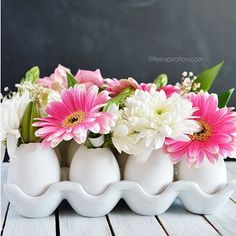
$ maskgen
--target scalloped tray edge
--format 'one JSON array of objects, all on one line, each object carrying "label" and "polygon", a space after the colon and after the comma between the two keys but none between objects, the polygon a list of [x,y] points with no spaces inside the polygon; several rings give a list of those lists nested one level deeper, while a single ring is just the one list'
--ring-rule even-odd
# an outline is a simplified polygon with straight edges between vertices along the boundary
[{"label": "scalloped tray edge", "polygon": [[222,207],[236,190],[236,180],[230,181],[219,191],[213,194],[207,194],[202,191],[196,183],[188,181],[177,181],[170,183],[164,191],[157,195],[152,195],[146,192],[138,183],[129,181],[122,180],[111,184],[109,186],[104,192],[98,195],[91,195],[85,191],[81,184],[69,181],[62,181],[51,185],[46,192],[39,196],[33,197],[26,194],[15,184],[4,184],[4,190],[8,199],[17,212],[23,216],[31,218],[35,218],[46,217],[53,213],[63,199],[67,200],[76,213],[83,216],[90,217],[99,217],[108,214],[116,205],[123,198],[131,210],[138,214],[145,215],[159,215],[165,212],[172,204],[177,197],[179,198],[186,209],[192,213],[201,214],[213,214]]}]

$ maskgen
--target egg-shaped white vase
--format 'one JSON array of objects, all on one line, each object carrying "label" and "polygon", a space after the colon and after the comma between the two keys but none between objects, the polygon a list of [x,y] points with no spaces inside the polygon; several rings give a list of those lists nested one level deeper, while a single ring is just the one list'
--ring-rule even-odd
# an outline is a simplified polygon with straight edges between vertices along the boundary
[{"label": "egg-shaped white vase", "polygon": [[177,164],[177,180],[185,180],[192,181],[198,184],[202,191],[209,194],[214,193],[218,191],[226,184],[227,180],[227,173],[226,166],[224,160],[225,159],[220,158],[217,160],[215,164],[210,163],[208,159],[204,157],[204,159],[200,166],[198,167],[191,166],[187,163],[186,159],[184,159]]},{"label": "egg-shaped white vase", "polygon": [[133,181],[139,183],[143,187],[145,191],[151,194],[157,194],[163,191],[173,180],[174,171],[173,170],[173,165],[168,155],[163,152],[163,151],[159,149],[157,150],[153,150],[148,159],[144,162],[139,162],[132,156],[129,157],[126,163],[124,171],[124,179],[126,180]]},{"label": "egg-shaped white vase", "polygon": [[55,152],[52,148],[43,149],[40,143],[30,143],[28,144],[22,144],[13,152],[9,151],[10,159],[9,167],[8,172],[8,183],[12,184],[16,184],[22,191],[31,196],[36,196],[40,195],[46,191],[51,184],[55,183],[60,181],[60,167],[59,162],[57,156]]},{"label": "egg-shaped white vase", "polygon": [[111,183],[116,182],[120,180],[120,173],[118,164],[116,159],[110,149],[106,148],[101,148],[89,149],[83,145],[81,145],[75,154],[72,160],[69,173],[69,177],[70,181],[77,182],[81,184],[88,193],[95,195],[99,194],[105,191],[105,190]]}]

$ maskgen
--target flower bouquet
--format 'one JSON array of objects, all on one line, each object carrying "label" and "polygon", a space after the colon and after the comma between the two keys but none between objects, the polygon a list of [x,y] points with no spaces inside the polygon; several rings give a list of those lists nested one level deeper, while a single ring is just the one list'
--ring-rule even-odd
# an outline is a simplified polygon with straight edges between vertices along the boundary
[{"label": "flower bouquet", "polygon": [[[121,198],[125,199],[131,209],[140,214],[161,214],[167,209],[178,195],[187,209],[196,213],[211,213],[231,195],[236,186],[235,182],[227,183],[224,159],[228,157],[236,158],[236,113],[227,104],[233,92],[233,88],[218,95],[208,92],[224,63],[221,63],[195,76],[190,72],[183,72],[181,81],[174,85],[168,84],[167,74],[161,74],[151,83],[138,83],[134,78],[122,79],[104,79],[99,69],[95,71],[79,70],[74,76],[69,69],[59,65],[51,76],[40,78],[39,67],[34,67],[27,72],[19,84],[16,84],[17,91],[11,91],[5,87],[6,95],[2,97],[1,108],[1,143],[6,145],[10,160],[8,178],[8,183],[5,187],[6,194],[21,214],[30,217],[38,217],[50,214],[65,197],[80,215],[97,216],[107,214]],[[39,203],[48,206],[51,200],[51,207],[43,210],[38,208]],[[201,205],[196,205],[193,199],[198,197]],[[27,201],[33,201],[29,209]],[[210,199],[211,203],[206,207],[206,202]],[[87,207],[81,207],[80,202],[84,203]],[[213,196],[214,201],[208,196]]]}]

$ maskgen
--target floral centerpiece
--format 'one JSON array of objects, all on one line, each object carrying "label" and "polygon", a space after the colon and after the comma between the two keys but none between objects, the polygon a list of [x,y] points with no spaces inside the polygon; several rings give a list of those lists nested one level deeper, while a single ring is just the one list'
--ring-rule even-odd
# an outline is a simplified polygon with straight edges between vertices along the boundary
[{"label": "floral centerpiece", "polygon": [[[16,183],[26,192],[32,195],[40,194],[51,184],[60,180],[59,174],[60,170],[59,165],[67,165],[69,169],[68,180],[80,183],[89,194],[100,194],[112,183],[123,179],[138,182],[149,194],[157,194],[163,191],[174,179],[174,166],[177,170],[176,180],[188,180],[196,182],[203,191],[210,193],[218,191],[226,182],[226,170],[224,162],[225,157],[236,157],[236,114],[231,107],[226,107],[234,89],[226,91],[219,95],[208,92],[224,63],[221,63],[195,76],[190,72],[183,72],[181,81],[174,85],[168,84],[167,75],[161,74],[151,83],[138,83],[134,78],[122,79],[115,79],[103,78],[100,71],[79,70],[74,76],[67,67],[59,65],[52,75],[40,78],[38,67],[34,67],[26,73],[25,77],[17,86],[17,92],[10,92],[2,98],[1,109],[1,141],[7,144],[7,148],[10,158],[9,182]],[[34,175],[30,169],[38,167],[51,169],[51,180],[45,182],[39,170],[35,179],[34,188],[28,185],[26,179]],[[46,174],[44,179],[50,179],[50,174]],[[69,143],[65,148],[64,143]]]}]

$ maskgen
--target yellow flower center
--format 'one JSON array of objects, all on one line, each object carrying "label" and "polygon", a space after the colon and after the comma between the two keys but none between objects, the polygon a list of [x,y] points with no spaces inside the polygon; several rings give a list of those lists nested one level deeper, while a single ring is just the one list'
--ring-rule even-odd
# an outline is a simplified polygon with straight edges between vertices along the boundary
[{"label": "yellow flower center", "polygon": [[158,115],[161,115],[166,112],[166,108],[164,107],[158,107],[160,108],[156,109],[155,113]]},{"label": "yellow flower center", "polygon": [[206,122],[204,120],[200,120],[197,122],[201,125],[202,129],[200,132],[196,133],[192,134],[194,135],[189,135],[192,141],[198,140],[196,141],[204,141],[208,139],[211,135],[212,133],[212,129],[210,125]]},{"label": "yellow flower center", "polygon": [[78,112],[75,112],[66,117],[64,121],[63,122],[63,126],[66,127],[72,127],[82,122],[86,116],[86,113],[81,111],[76,111]]}]

